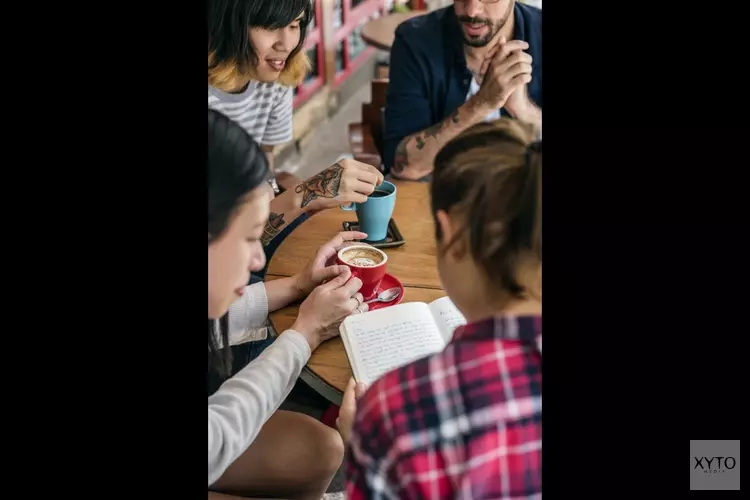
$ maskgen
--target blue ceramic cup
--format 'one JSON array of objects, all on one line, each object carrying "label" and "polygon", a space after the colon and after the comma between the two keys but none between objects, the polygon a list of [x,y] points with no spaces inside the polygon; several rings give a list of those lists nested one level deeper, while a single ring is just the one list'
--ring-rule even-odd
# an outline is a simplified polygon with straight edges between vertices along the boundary
[{"label": "blue ceramic cup", "polygon": [[384,240],[387,235],[388,225],[392,215],[395,206],[397,186],[385,180],[382,184],[378,185],[365,203],[353,203],[349,206],[340,205],[340,208],[345,211],[356,211],[359,224],[359,230],[368,234],[367,240],[372,242]]}]

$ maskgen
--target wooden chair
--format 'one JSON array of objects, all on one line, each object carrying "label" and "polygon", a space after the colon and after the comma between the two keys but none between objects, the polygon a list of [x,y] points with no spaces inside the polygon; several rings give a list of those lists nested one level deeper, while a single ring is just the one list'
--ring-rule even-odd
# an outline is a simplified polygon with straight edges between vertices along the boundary
[{"label": "wooden chair", "polygon": [[372,165],[382,171],[383,131],[383,121],[386,93],[388,79],[376,79],[371,82],[371,102],[363,103],[361,113],[362,119],[361,123],[349,123],[349,141],[352,154],[356,160]]}]

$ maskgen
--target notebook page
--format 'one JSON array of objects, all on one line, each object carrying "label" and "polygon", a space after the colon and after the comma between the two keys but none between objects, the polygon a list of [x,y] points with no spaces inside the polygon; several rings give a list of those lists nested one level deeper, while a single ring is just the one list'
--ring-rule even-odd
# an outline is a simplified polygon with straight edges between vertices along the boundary
[{"label": "notebook page", "polygon": [[430,303],[429,307],[434,317],[440,331],[445,344],[449,343],[452,338],[455,328],[466,324],[466,319],[455,306],[449,297],[445,296]]},{"label": "notebook page", "polygon": [[406,303],[379,310],[350,316],[343,322],[344,343],[354,369],[356,378],[360,381],[370,384],[389,371],[432,353],[442,350],[444,344],[439,330],[433,319],[428,306],[423,303]]}]

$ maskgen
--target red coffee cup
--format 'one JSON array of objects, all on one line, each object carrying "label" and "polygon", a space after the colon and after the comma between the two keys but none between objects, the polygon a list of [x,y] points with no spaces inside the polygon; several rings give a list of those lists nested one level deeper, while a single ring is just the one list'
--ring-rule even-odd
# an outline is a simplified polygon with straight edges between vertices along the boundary
[{"label": "red coffee cup", "polygon": [[353,245],[341,249],[337,254],[336,259],[336,263],[340,265],[344,265],[350,268],[352,276],[359,278],[362,282],[362,286],[359,292],[363,295],[365,301],[374,298],[382,280],[386,273],[387,254],[376,248],[366,245]]}]

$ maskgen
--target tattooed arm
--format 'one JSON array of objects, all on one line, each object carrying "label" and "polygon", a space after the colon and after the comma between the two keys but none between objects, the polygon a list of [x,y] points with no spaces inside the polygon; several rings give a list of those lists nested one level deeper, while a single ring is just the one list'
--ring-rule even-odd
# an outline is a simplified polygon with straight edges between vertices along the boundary
[{"label": "tattooed arm", "polygon": [[262,245],[267,246],[274,237],[284,229],[287,225],[293,221],[303,213],[301,206],[301,197],[292,190],[287,190],[276,196],[270,203],[270,214],[261,239]]},{"label": "tattooed arm", "polygon": [[264,246],[268,245],[273,238],[304,212],[314,213],[318,210],[312,202],[320,198],[334,199],[339,193],[343,167],[337,163],[320,173],[277,196],[271,203],[271,211],[261,240]]},{"label": "tattooed arm", "polygon": [[[299,185],[293,189],[287,189],[273,198],[270,204],[270,213],[261,240],[263,246],[268,246],[271,241],[288,225],[304,213],[308,211],[303,203],[304,199],[303,195],[298,191]],[[305,183],[299,184],[304,185]]]},{"label": "tattooed arm", "polygon": [[492,111],[486,104],[472,97],[444,120],[421,131],[407,136],[400,141],[396,149],[391,173],[397,178],[401,179],[416,180],[421,179],[432,172],[434,159],[440,149],[449,141],[466,129],[478,123]]},{"label": "tattooed arm", "polygon": [[389,80],[386,96],[383,137],[383,161],[394,177],[413,180],[420,179],[432,171],[434,158],[440,147],[463,130],[480,121],[492,111],[485,111],[486,106],[475,99],[471,99],[457,108],[453,115],[436,124],[435,120],[436,106],[432,97],[434,83],[431,79],[428,61],[432,56],[432,52],[427,51],[419,35],[407,22],[397,27],[390,53]]},{"label": "tattooed arm", "polygon": [[301,208],[307,207],[310,203],[319,198],[327,198],[332,199],[336,197],[339,193],[343,171],[343,167],[337,162],[332,166],[295,187],[295,193],[302,195]]},{"label": "tattooed arm", "polygon": [[[278,214],[271,211],[262,236],[261,239],[263,246],[267,246],[270,242],[291,220],[284,220],[284,213]],[[273,210],[274,201],[278,200],[280,197],[276,197],[271,203],[272,209]],[[276,203],[277,206],[280,203]]]},{"label": "tattooed arm", "polygon": [[271,201],[270,215],[261,240],[265,246],[290,223],[303,213],[313,214],[322,210],[353,202],[365,202],[368,195],[372,193],[377,185],[383,181],[383,175],[375,167],[350,159],[343,159],[327,168],[318,174],[298,184],[292,189],[286,190]]},{"label": "tattooed arm", "polygon": [[[261,239],[262,245],[267,246],[274,237],[287,225],[297,217],[303,213],[299,208],[299,197],[288,191],[275,196],[270,205],[270,214]],[[269,169],[274,173],[274,146],[268,145],[261,145],[261,149],[266,153]]]}]

